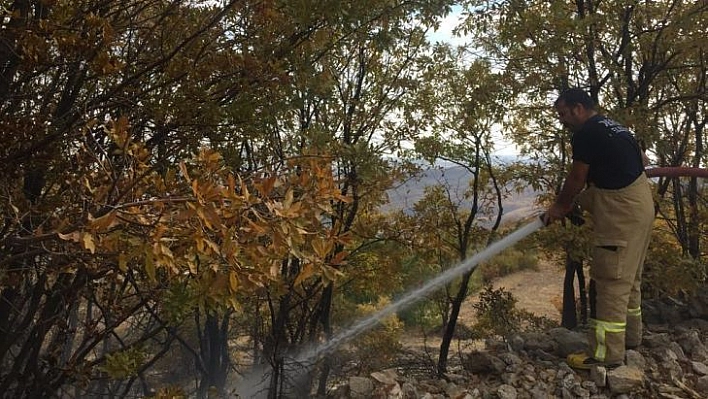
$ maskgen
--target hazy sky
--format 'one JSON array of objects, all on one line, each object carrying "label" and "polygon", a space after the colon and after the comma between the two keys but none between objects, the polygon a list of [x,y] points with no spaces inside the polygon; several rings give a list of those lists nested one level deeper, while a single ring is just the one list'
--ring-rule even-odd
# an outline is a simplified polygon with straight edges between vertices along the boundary
[{"label": "hazy sky", "polygon": [[[472,40],[468,37],[464,37],[454,36],[452,32],[456,25],[460,23],[462,19],[461,11],[461,7],[454,7],[452,12],[442,20],[439,29],[428,34],[428,37],[431,42],[447,42],[454,46],[463,46]],[[507,156],[518,156],[518,151],[514,144],[502,138],[500,133],[495,133],[495,148],[494,155]]]}]

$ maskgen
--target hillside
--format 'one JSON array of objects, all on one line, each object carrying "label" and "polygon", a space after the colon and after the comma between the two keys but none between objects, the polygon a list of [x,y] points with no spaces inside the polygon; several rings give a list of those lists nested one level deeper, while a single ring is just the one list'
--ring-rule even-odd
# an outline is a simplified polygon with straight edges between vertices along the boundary
[{"label": "hillside", "polygon": [[[411,211],[416,202],[423,198],[426,187],[437,185],[445,185],[449,190],[454,200],[464,209],[469,209],[470,205],[469,201],[463,198],[463,193],[467,188],[472,177],[470,172],[458,165],[424,170],[417,176],[402,182],[387,192],[390,202],[384,209],[389,211],[396,210]],[[509,187],[510,195],[502,201],[503,212],[502,221],[509,222],[517,220],[539,211],[538,207],[535,203],[536,198],[540,193],[529,187],[520,192],[516,192]],[[497,209],[496,205],[492,204],[484,210],[487,214],[496,215]]]}]

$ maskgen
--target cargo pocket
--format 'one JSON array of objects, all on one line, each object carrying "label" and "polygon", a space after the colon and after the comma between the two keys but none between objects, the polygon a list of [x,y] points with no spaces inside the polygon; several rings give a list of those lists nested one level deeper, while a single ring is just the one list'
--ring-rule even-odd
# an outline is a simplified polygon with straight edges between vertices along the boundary
[{"label": "cargo pocket", "polygon": [[596,280],[609,279],[620,279],[622,276],[622,269],[621,264],[625,256],[627,243],[625,240],[599,238],[594,240],[594,244],[592,253],[593,257],[592,267],[590,269],[590,277]]}]

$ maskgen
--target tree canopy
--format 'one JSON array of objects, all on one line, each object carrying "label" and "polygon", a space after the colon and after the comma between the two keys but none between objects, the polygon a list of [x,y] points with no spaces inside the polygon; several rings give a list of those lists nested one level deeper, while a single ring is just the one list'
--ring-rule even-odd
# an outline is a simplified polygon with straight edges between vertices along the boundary
[{"label": "tree canopy", "polygon": [[[364,309],[387,301],[432,264],[447,268],[493,237],[500,225],[504,199],[512,178],[552,194],[568,164],[569,138],[555,121],[550,105],[558,90],[572,86],[586,87],[608,113],[632,126],[656,165],[706,167],[706,3],[686,1],[413,1],[301,1],[269,0],[221,1],[133,1],[12,0],[0,2],[0,212],[0,390],[12,397],[170,395],[228,394],[235,376],[254,363],[271,366],[270,398],[291,388],[282,366],[293,349],[326,341],[342,326],[336,316],[353,303]],[[697,180],[660,179],[656,191],[662,217],[658,225],[664,246],[656,258],[705,267],[705,183]],[[469,189],[455,200],[443,187],[433,187],[410,214],[390,211],[387,192],[420,169],[421,161],[453,163],[470,171]],[[463,16],[457,30],[471,40],[464,48],[430,43],[428,34],[453,12]],[[525,162],[510,168],[493,161],[497,133],[516,143]],[[466,278],[448,298],[447,325],[454,329],[457,309],[468,293]],[[326,358],[308,381],[319,394],[325,394],[332,363]],[[164,377],[174,358],[193,365]]]}]

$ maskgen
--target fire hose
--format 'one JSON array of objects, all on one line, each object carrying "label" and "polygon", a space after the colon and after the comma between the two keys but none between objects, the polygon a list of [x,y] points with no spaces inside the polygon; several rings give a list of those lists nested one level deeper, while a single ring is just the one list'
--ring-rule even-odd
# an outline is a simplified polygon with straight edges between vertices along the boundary
[{"label": "fire hose", "polygon": [[708,168],[686,167],[655,167],[653,168],[646,169],[646,173],[647,177],[667,177],[671,178],[686,177],[693,177],[708,178]]}]

